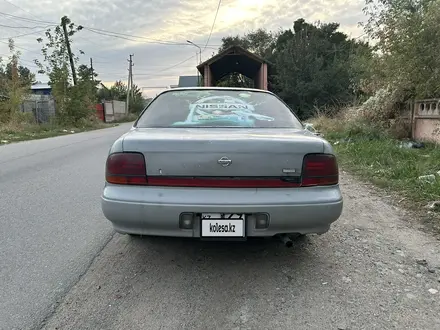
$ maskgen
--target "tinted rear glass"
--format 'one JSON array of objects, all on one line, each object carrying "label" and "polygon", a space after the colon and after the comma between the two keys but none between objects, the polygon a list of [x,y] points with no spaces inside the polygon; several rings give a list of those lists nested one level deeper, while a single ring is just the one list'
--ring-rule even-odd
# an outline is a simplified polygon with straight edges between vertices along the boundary
[{"label": "tinted rear glass", "polygon": [[185,91],[170,91],[161,95],[152,102],[140,118],[136,126],[142,128],[167,127],[221,127],[292,128],[303,129],[302,125],[288,107],[276,97],[268,93],[253,91],[227,90],[187,90]]}]

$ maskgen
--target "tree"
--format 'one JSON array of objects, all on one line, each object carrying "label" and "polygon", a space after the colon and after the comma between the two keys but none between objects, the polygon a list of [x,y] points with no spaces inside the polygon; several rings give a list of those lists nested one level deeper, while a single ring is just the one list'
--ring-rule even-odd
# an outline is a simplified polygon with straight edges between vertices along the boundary
[{"label": "tree", "polygon": [[241,37],[238,35],[234,36],[230,36],[222,38],[222,45],[219,50],[219,53],[232,46],[239,46],[267,60],[271,58],[275,43],[278,34],[260,28],[254,31],[248,33]]},{"label": "tree", "polygon": [[[78,31],[82,30],[82,26],[76,26],[68,17],[64,16],[61,21],[67,24],[67,41],[64,34],[63,29],[61,24],[52,29],[48,29],[45,34],[46,42],[41,37],[36,40],[42,44],[42,53],[44,57],[43,63],[37,60],[35,62],[40,68],[39,73],[44,73],[48,75],[52,89],[52,94],[55,100],[57,109],[57,118],[61,123],[74,125],[87,123],[94,117],[94,104],[96,101],[96,94],[92,95],[94,90],[96,93],[96,85],[92,78],[91,72],[87,70],[85,66],[80,66],[75,73],[80,76],[79,83],[73,87],[72,82],[72,73],[70,69],[70,58],[67,46],[67,42],[72,43],[72,38]],[[76,65],[79,59],[73,54],[73,60]]]},{"label": "tree", "polygon": [[[246,34],[242,37],[238,35],[234,36],[230,36],[222,38],[222,45],[219,50],[219,53],[233,46],[239,46],[267,60],[271,59],[274,46],[274,42],[276,39],[276,34],[273,33],[264,29],[259,29]],[[233,72],[220,79],[216,84],[218,86],[241,87],[254,87],[252,79],[241,74]]]},{"label": "tree", "polygon": [[[27,67],[18,64],[17,69],[17,73],[24,87],[32,85],[35,81],[35,74],[30,71]],[[7,79],[12,79],[12,75],[13,67],[12,62],[8,62],[5,67],[6,68],[2,68],[0,75],[3,75],[7,77]]]},{"label": "tree", "polygon": [[97,80],[98,74],[93,70],[89,67],[85,65],[80,65],[78,68],[78,85],[82,88],[80,88],[89,98],[91,102],[96,103],[98,99],[97,90],[98,92],[98,87],[101,83],[101,81]]},{"label": "tree", "polygon": [[[345,34],[339,31],[339,24],[335,23],[318,24],[310,24],[303,19],[299,19],[294,22],[292,29],[282,30],[275,33],[261,29],[248,33],[243,36],[230,36],[222,39],[223,44],[220,51],[234,45],[238,45],[269,61],[268,88],[280,95],[295,111],[302,118],[310,117],[313,113],[315,106],[331,105],[336,106],[352,102],[354,98],[362,97],[367,90],[365,82],[369,77],[370,73],[368,69],[372,59],[371,48],[368,44],[351,39]],[[226,86],[240,86],[249,87],[249,80],[243,80],[239,74],[231,74],[217,83]]]},{"label": "tree", "polygon": [[117,80],[110,88],[105,87],[107,86],[102,85],[103,89],[102,87],[98,92],[98,99],[99,101],[106,100],[113,100],[126,101],[127,91],[127,87],[121,80]]},{"label": "tree", "polygon": [[[126,101],[128,86],[120,80],[118,80],[109,88],[103,88],[98,91],[98,100],[113,100]],[[141,89],[137,85],[133,84],[129,100],[129,111],[136,114],[140,113],[143,109],[145,105],[145,99],[143,98]]]},{"label": "tree", "polygon": [[28,69],[18,65],[18,63],[20,56],[20,52],[15,49],[14,41],[9,38],[9,49],[11,54],[5,66],[0,60],[0,89],[2,100],[0,103],[0,122],[4,123],[7,122],[19,121],[22,117],[20,107],[27,93],[29,92],[30,86],[34,76]]},{"label": "tree", "polygon": [[440,46],[440,29],[438,28],[440,20],[440,2],[436,0],[382,0],[378,1],[366,0],[365,13],[369,16],[369,20],[364,26],[365,32],[376,41],[376,66],[374,66],[384,74],[374,76],[379,78],[374,83],[381,88],[387,88],[395,91],[399,101],[415,98],[423,98],[440,97],[440,57],[438,53]]},{"label": "tree", "polygon": [[276,45],[276,65],[277,73],[275,82],[280,94],[288,104],[292,106],[301,117],[306,118],[313,114],[313,108],[325,105],[333,105],[337,106],[352,101],[357,85],[353,78],[351,70],[351,61],[354,50],[360,47],[358,43],[348,39],[347,35],[337,31],[340,25],[336,23],[318,24],[314,25],[307,23],[302,18],[294,22],[293,31],[287,31],[278,38]]}]

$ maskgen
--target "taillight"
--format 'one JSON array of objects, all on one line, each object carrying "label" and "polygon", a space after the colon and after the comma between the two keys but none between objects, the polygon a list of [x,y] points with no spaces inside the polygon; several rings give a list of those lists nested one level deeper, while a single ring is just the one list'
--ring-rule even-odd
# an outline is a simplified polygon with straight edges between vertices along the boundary
[{"label": "taillight", "polygon": [[335,155],[325,154],[308,154],[303,158],[302,181],[301,186],[309,187],[310,186],[318,186],[333,185],[338,184],[339,174],[337,161]]},{"label": "taillight", "polygon": [[123,152],[121,153],[116,153],[112,154],[107,158],[106,167],[106,181],[113,184],[138,185],[143,185],[147,184],[146,167],[144,156],[140,153]]}]

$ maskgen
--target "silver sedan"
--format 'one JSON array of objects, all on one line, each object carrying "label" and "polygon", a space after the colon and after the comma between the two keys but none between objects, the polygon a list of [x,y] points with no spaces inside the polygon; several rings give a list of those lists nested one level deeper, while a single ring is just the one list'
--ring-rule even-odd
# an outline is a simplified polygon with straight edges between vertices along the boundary
[{"label": "silver sedan", "polygon": [[249,237],[279,236],[288,244],[290,234],[322,234],[328,231],[332,223],[340,217],[344,205],[338,182],[338,164],[331,146],[326,140],[307,130],[289,107],[272,92],[252,89],[207,87],[202,88],[175,88],[161,93],[146,107],[134,124],[131,130],[115,141],[110,150],[106,164],[106,181],[102,196],[102,211],[118,232],[127,234],[184,237],[193,237],[205,239],[245,239]]}]

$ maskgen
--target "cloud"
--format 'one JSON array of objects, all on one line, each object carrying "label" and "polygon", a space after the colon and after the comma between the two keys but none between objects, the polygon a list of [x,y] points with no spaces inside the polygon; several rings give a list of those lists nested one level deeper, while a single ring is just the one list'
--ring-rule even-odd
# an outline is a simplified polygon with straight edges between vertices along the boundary
[{"label": "cloud", "polygon": [[[187,39],[203,47],[209,36],[219,0],[128,0],[86,0],[64,1],[41,0],[37,1],[25,0],[1,0],[0,5],[0,24],[21,28],[1,27],[3,36],[14,36],[42,30],[40,21],[56,24],[64,14],[74,22],[89,28],[121,33],[127,35],[117,37],[95,30],[84,29],[73,37],[72,49],[76,54],[81,50],[86,53],[81,56],[81,63],[89,64],[91,57],[101,80],[110,83],[116,80],[126,80],[128,64],[127,59],[129,54],[134,54],[134,79],[136,84],[142,87],[159,87],[177,83],[179,75],[196,74],[196,47],[186,43]],[[208,59],[221,43],[221,38],[228,35],[242,34],[261,27],[274,31],[291,27],[295,20],[302,17],[309,21],[337,22],[341,24],[341,30],[355,37],[362,33],[357,23],[365,19],[362,12],[363,0],[223,0],[220,7],[209,45],[203,53],[203,60]],[[31,35],[18,37],[14,40],[22,53],[22,64],[36,70],[32,62],[36,58],[41,60],[40,47],[36,40],[43,32]],[[0,55],[8,54],[7,39],[0,39]],[[155,94],[161,88],[146,88],[147,95]],[[39,76],[39,80],[48,80],[43,76]],[[17,16],[21,18],[4,15],[4,13]]]}]

